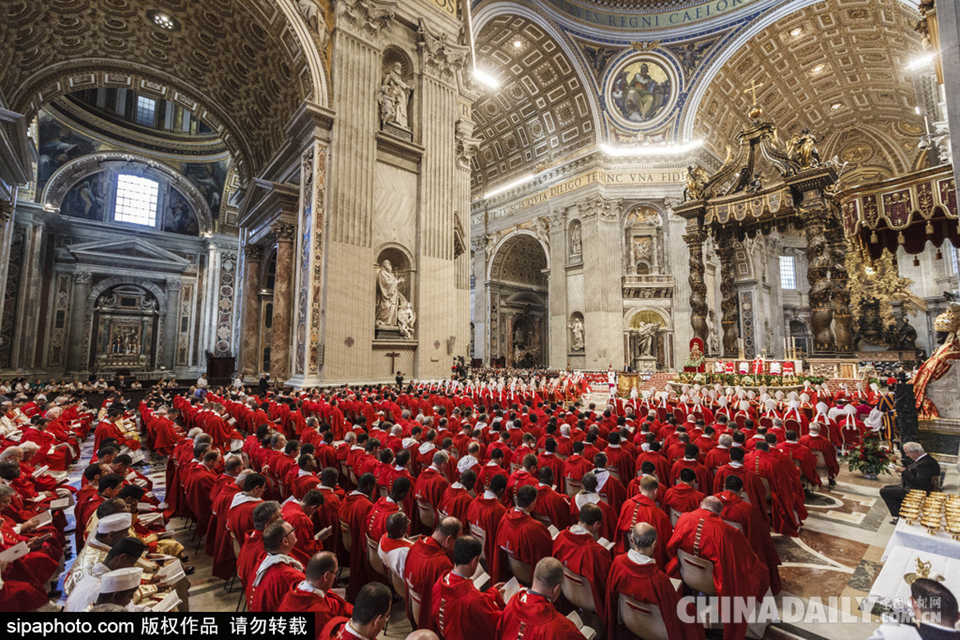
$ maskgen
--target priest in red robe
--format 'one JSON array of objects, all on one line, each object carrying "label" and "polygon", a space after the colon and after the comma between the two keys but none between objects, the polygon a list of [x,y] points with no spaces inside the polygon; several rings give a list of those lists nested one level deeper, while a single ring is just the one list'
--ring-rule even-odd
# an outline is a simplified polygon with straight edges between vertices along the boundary
[{"label": "priest in red robe", "polygon": [[744,465],[769,483],[772,499],[772,525],[774,530],[784,535],[798,536],[800,527],[807,514],[803,501],[803,492],[799,481],[800,471],[777,452],[770,451],[768,442],[757,442],[755,451],[745,457]]},{"label": "priest in red robe", "polygon": [[[436,512],[445,491],[449,484],[446,478],[446,468],[449,462],[447,454],[441,451],[433,453],[433,463],[428,467],[422,470],[416,481],[415,490],[416,500],[429,504]],[[420,522],[417,518],[415,522]]]},{"label": "priest in red robe", "polygon": [[315,621],[314,629],[317,633],[329,622],[336,617],[350,617],[353,612],[353,607],[332,591],[336,583],[339,567],[335,554],[328,552],[321,552],[311,558],[306,567],[303,581],[294,584],[284,596],[276,611],[285,612],[313,613]]},{"label": "priest in red robe", "polygon": [[743,488],[741,480],[735,476],[729,476],[725,483],[725,490],[716,496],[723,504],[723,511],[720,516],[726,521],[739,524],[742,532],[750,543],[752,548],[760,560],[767,566],[770,577],[769,583],[772,593],[776,596],[781,590],[781,581],[778,567],[782,564],[771,536],[768,525],[755,507],[741,499],[740,494]]},{"label": "priest in red robe", "polygon": [[671,509],[679,513],[684,513],[692,511],[698,508],[700,501],[704,498],[704,494],[693,487],[693,485],[696,480],[696,475],[694,471],[688,468],[682,470],[679,475],[679,482],[668,489],[663,500],[663,506],[665,510]]},{"label": "priest in red robe", "polygon": [[[677,551],[681,549],[687,553],[712,562],[714,566],[714,584],[718,597],[754,599],[759,603],[769,589],[769,572],[758,558],[742,533],[723,521],[720,516],[723,506],[719,499],[711,496],[704,499],[700,508],[680,517],[668,546],[668,554],[672,557],[670,573],[678,577],[682,576],[677,563]],[[724,623],[724,640],[744,640],[748,623],[736,620]],[[737,609],[731,602],[730,611]]]},{"label": "priest in red robe", "polygon": [[724,490],[725,479],[731,475],[739,477],[744,486],[745,500],[757,507],[766,522],[770,522],[769,510],[765,498],[765,489],[760,479],[756,474],[744,467],[743,463],[746,451],[741,447],[732,447],[730,451],[730,462],[718,468],[715,474],[713,489],[713,493],[719,493]]},{"label": "priest in red robe", "polygon": [[667,484],[671,486],[676,484],[679,478],[681,471],[685,469],[691,469],[695,474],[694,488],[705,494],[710,492],[713,480],[711,472],[702,464],[697,459],[699,454],[699,450],[695,444],[688,444],[685,446],[684,457],[676,461],[671,468],[670,478]]},{"label": "priest in red robe", "polygon": [[369,514],[373,506],[370,497],[376,486],[376,480],[373,474],[368,473],[360,476],[356,490],[345,496],[340,506],[339,520],[349,527],[351,544],[350,561],[350,578],[347,589],[347,601],[354,599],[362,586],[374,578],[372,570],[367,559],[365,530]]},{"label": "priest in red robe", "polygon": [[589,584],[596,610],[601,617],[606,607],[607,593],[605,589],[613,558],[609,550],[596,541],[595,537],[600,529],[602,513],[597,505],[587,504],[580,511],[578,522],[559,533],[553,543],[552,555],[563,564],[566,569],[583,577]]},{"label": "priest in red robe", "polygon": [[486,491],[473,500],[467,510],[467,525],[474,535],[479,535],[478,530],[483,532],[484,552],[483,556],[486,561],[486,567],[490,567],[496,555],[496,541],[499,528],[507,509],[501,504],[501,497],[505,490],[507,482],[506,475],[498,474],[492,478]]},{"label": "priest in red robe", "polygon": [[514,596],[506,606],[497,629],[496,640],[515,640],[521,637],[525,640],[583,640],[583,635],[574,623],[557,611],[554,604],[561,593],[564,578],[563,565],[556,558],[544,557],[534,569],[531,588],[522,590]]},{"label": "priest in red robe", "polygon": [[[650,524],[641,522],[633,526],[628,533],[629,551],[616,557],[613,562],[606,585],[607,593],[611,594],[604,613],[608,634],[609,640],[633,640],[634,636],[623,625],[619,615],[620,595],[625,596],[640,603],[658,606],[668,635],[671,640],[705,640],[704,627],[698,622],[682,622],[677,614],[681,596],[669,578],[658,566],[653,557],[657,555],[656,548],[661,545],[657,530]],[[694,608],[692,602],[687,609]],[[691,609],[690,614],[696,615]]]},{"label": "priest in red robe", "polygon": [[496,545],[491,574],[495,581],[507,581],[511,574],[508,555],[530,566],[531,571],[542,558],[551,555],[553,543],[550,533],[544,524],[536,520],[529,514],[536,509],[537,490],[533,486],[525,485],[518,490],[516,497],[516,507],[509,510],[500,525],[496,539]]},{"label": "priest in red robe", "polygon": [[815,422],[810,424],[808,434],[801,437],[798,441],[799,444],[806,447],[815,456],[814,452],[819,451],[822,455],[828,471],[828,481],[831,488],[835,486],[836,482],[836,478],[839,473],[839,466],[836,454],[836,447],[833,442],[821,435],[820,423]]},{"label": "priest in red robe", "polygon": [[[617,532],[616,549],[620,552],[624,552],[629,548],[628,541],[630,533],[638,523],[647,523],[655,528],[659,540],[668,540],[672,534],[673,529],[669,516],[655,504],[655,496],[660,484],[651,476],[644,476],[640,482],[640,494],[628,500],[624,505],[621,511],[617,526]],[[660,571],[666,570],[667,563],[666,544],[656,546],[654,558]]]},{"label": "priest in red robe", "polygon": [[463,535],[456,540],[453,551],[453,569],[444,573],[434,585],[431,598],[432,606],[430,618],[431,628],[446,640],[472,640],[476,638],[494,638],[505,604],[502,597],[502,585],[493,585],[482,594],[471,579],[477,571],[483,551],[483,544],[475,536]]},{"label": "priest in red robe", "polygon": [[462,530],[462,524],[454,518],[449,517],[441,520],[431,536],[421,536],[408,551],[404,571],[404,579],[409,589],[419,595],[421,599],[419,619],[414,620],[412,610],[408,607],[407,614],[414,628],[430,629],[433,609],[433,600],[434,586],[445,573],[454,568],[447,556],[453,549],[456,541]]},{"label": "priest in red robe", "polygon": [[473,470],[469,469],[460,474],[460,480],[447,487],[438,506],[438,511],[442,517],[451,516],[456,518],[462,523],[466,522],[467,511],[474,497],[471,493],[475,487],[477,476]]},{"label": "priest in red robe", "polygon": [[[302,564],[322,550],[322,542],[314,537],[320,532],[315,528],[314,516],[324,504],[324,494],[315,488],[305,494],[301,500],[290,499],[284,502],[281,510],[283,519],[295,527],[298,540],[295,551]],[[335,531],[331,529],[329,535],[334,535]]]},{"label": "priest in red robe", "polygon": [[290,555],[297,543],[296,534],[293,526],[287,522],[277,521],[266,528],[263,535],[265,553],[262,557],[253,579],[246,589],[246,598],[251,612],[270,612],[279,610],[280,603],[293,586],[304,580],[303,565]]},{"label": "priest in red robe", "polygon": [[552,467],[541,467],[538,472],[539,482],[536,486],[538,496],[535,510],[533,513],[534,517],[543,522],[548,522],[560,530],[567,529],[572,523],[569,498],[565,495],[558,493],[553,486],[555,478]]},{"label": "priest in red robe", "polygon": [[263,540],[263,532],[271,524],[281,519],[281,505],[275,501],[264,501],[257,504],[252,513],[253,527],[246,535],[242,543],[235,562],[237,575],[242,585],[245,589],[252,581],[264,553]]},{"label": "priest in red robe", "polygon": [[368,515],[365,530],[366,536],[375,541],[379,541],[386,531],[386,520],[392,514],[400,511],[407,494],[411,489],[411,485],[408,479],[401,477],[394,482],[389,495],[381,498],[373,505]]}]

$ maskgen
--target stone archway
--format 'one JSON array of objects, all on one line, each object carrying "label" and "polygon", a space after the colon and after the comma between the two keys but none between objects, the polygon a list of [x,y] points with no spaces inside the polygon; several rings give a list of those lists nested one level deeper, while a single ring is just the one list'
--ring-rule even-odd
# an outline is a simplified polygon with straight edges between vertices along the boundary
[{"label": "stone archway", "polygon": [[545,248],[533,234],[517,233],[505,238],[496,249],[490,264],[488,289],[490,321],[489,361],[503,365],[528,367],[546,364],[549,360],[548,347],[548,258]]}]

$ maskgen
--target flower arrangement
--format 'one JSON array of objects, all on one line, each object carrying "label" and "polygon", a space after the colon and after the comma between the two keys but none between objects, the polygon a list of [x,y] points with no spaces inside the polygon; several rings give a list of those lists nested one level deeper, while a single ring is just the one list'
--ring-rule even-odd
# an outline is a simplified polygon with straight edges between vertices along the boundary
[{"label": "flower arrangement", "polygon": [[859,471],[866,476],[875,476],[886,473],[890,473],[888,465],[894,461],[894,456],[890,451],[881,445],[880,437],[873,433],[867,433],[860,444],[852,448],[845,454],[840,456],[840,460],[847,463],[850,471]]},{"label": "flower arrangement", "polygon": [[738,385],[751,386],[763,386],[775,388],[780,387],[796,387],[807,381],[816,386],[824,382],[825,378],[817,376],[780,376],[765,374],[748,375],[744,374],[708,373],[679,372],[674,376],[674,381],[681,384],[690,384],[695,383],[711,385],[719,383],[724,386],[734,386]]}]

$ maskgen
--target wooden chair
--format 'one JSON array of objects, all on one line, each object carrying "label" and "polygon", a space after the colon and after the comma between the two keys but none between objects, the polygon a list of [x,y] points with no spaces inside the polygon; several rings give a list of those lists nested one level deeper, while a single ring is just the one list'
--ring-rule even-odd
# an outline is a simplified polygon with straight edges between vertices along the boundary
[{"label": "wooden chair", "polygon": [[569,570],[564,567],[564,580],[562,584],[562,591],[567,600],[575,607],[582,610],[597,613],[597,610],[590,584],[584,577]]},{"label": "wooden chair", "polygon": [[743,531],[742,524],[738,522],[728,520],[724,519],[723,521],[727,524],[741,532]]},{"label": "wooden chair", "polygon": [[676,526],[678,520],[681,514],[681,513],[675,510],[671,507],[669,510],[669,515],[672,526]]},{"label": "wooden chair", "polygon": [[623,480],[620,476],[618,469],[614,467],[607,467],[607,471],[608,471],[610,475],[623,484]]},{"label": "wooden chair", "polygon": [[487,560],[485,556],[485,544],[487,535],[485,530],[476,525],[470,524],[470,530],[472,535],[480,540],[481,544],[482,544],[481,559],[485,561]]},{"label": "wooden chair", "polygon": [[676,420],[678,425],[682,425],[686,420],[686,416],[683,411],[683,410],[678,407],[673,410],[673,414]]},{"label": "wooden chair", "polygon": [[668,413],[667,407],[658,407],[657,410],[658,422],[662,423],[666,420]]},{"label": "wooden chair", "polygon": [[499,547],[503,552],[507,554],[508,562],[512,573],[521,584],[528,587],[532,585],[532,567],[528,564],[515,557],[504,547]]},{"label": "wooden chair", "polygon": [[387,575],[387,570],[380,557],[378,551],[378,542],[373,539],[369,535],[365,535],[368,559],[373,570],[377,573],[386,577]]},{"label": "wooden chair", "polygon": [[734,420],[737,425],[737,427],[741,430],[745,429],[746,419],[748,418],[742,414],[737,414]]},{"label": "wooden chair", "polygon": [[677,553],[681,575],[684,583],[696,592],[708,595],[716,595],[716,590],[713,579],[714,571],[714,566],[712,562],[692,555],[680,549]]},{"label": "wooden chair", "polygon": [[768,417],[762,417],[759,421],[760,426],[768,429],[773,426],[773,420]]},{"label": "wooden chair", "polygon": [[565,489],[566,495],[572,498],[578,494],[582,490],[582,486],[581,481],[571,478],[564,478]]},{"label": "wooden chair", "polygon": [[407,586],[404,580],[390,569],[387,569],[392,586],[399,596],[406,602],[408,597],[408,593]]},{"label": "wooden chair", "polygon": [[659,607],[655,605],[640,602],[619,593],[619,618],[631,633],[642,640],[670,640]]},{"label": "wooden chair", "polygon": [[436,525],[436,513],[432,505],[429,503],[420,499],[417,499],[418,512],[421,524],[431,532],[433,531]]},{"label": "wooden chair", "polygon": [[348,554],[352,552],[352,533],[350,525],[349,525],[342,520],[339,521],[341,531],[342,541],[345,550]]},{"label": "wooden chair", "polygon": [[784,431],[792,430],[799,436],[801,433],[801,423],[795,419],[791,418],[784,420]]},{"label": "wooden chair", "polygon": [[765,477],[759,476],[765,492],[765,498],[764,498],[766,502],[772,502],[772,494],[769,482]]},{"label": "wooden chair", "polygon": [[408,582],[407,589],[408,602],[412,619],[418,622],[419,618],[422,601],[422,597],[420,594],[413,590],[412,586]]}]

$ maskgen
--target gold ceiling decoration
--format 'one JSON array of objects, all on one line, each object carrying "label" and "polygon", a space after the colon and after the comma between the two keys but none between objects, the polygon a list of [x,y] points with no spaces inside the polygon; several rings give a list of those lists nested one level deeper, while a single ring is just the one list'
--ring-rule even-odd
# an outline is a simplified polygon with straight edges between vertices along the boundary
[{"label": "gold ceiling decoration", "polygon": [[[554,161],[595,142],[594,123],[588,96],[572,63],[556,41],[539,25],[523,17],[503,15],[490,20],[477,35],[476,54],[483,70],[499,80],[501,88],[486,92],[473,106],[473,116],[477,123],[474,134],[483,140],[473,162],[472,188],[476,192],[482,192],[509,181],[510,177],[528,171],[538,163]],[[527,45],[520,48],[513,46],[518,37]]]},{"label": "gold ceiling decoration", "polygon": [[[834,134],[820,145],[821,156],[828,159],[843,151],[856,157],[860,152],[851,152],[846,144],[838,147],[839,133],[858,129],[867,123],[883,141],[884,160],[896,174],[910,171],[917,153],[916,138],[904,134],[903,123],[923,125],[914,112],[917,98],[907,65],[922,52],[919,35],[912,30],[918,14],[896,0],[835,0],[811,5],[767,27],[732,56],[712,80],[701,101],[694,128],[696,137],[702,137],[716,153],[745,125],[753,96],[742,91],[755,82],[764,86],[757,89],[757,102],[777,123],[784,140],[804,126]],[[857,168],[853,161],[844,172],[851,172]]]},{"label": "gold ceiling decoration", "polygon": [[302,45],[276,0],[163,0],[163,9],[176,21],[177,29],[163,29],[147,15],[153,5],[133,0],[13,0],[0,3],[0,89],[14,110],[32,116],[50,99],[74,90],[104,86],[125,87],[169,99],[195,111],[212,126],[235,155],[239,170],[248,176],[259,171],[283,142],[285,125],[298,106],[317,91]]}]

